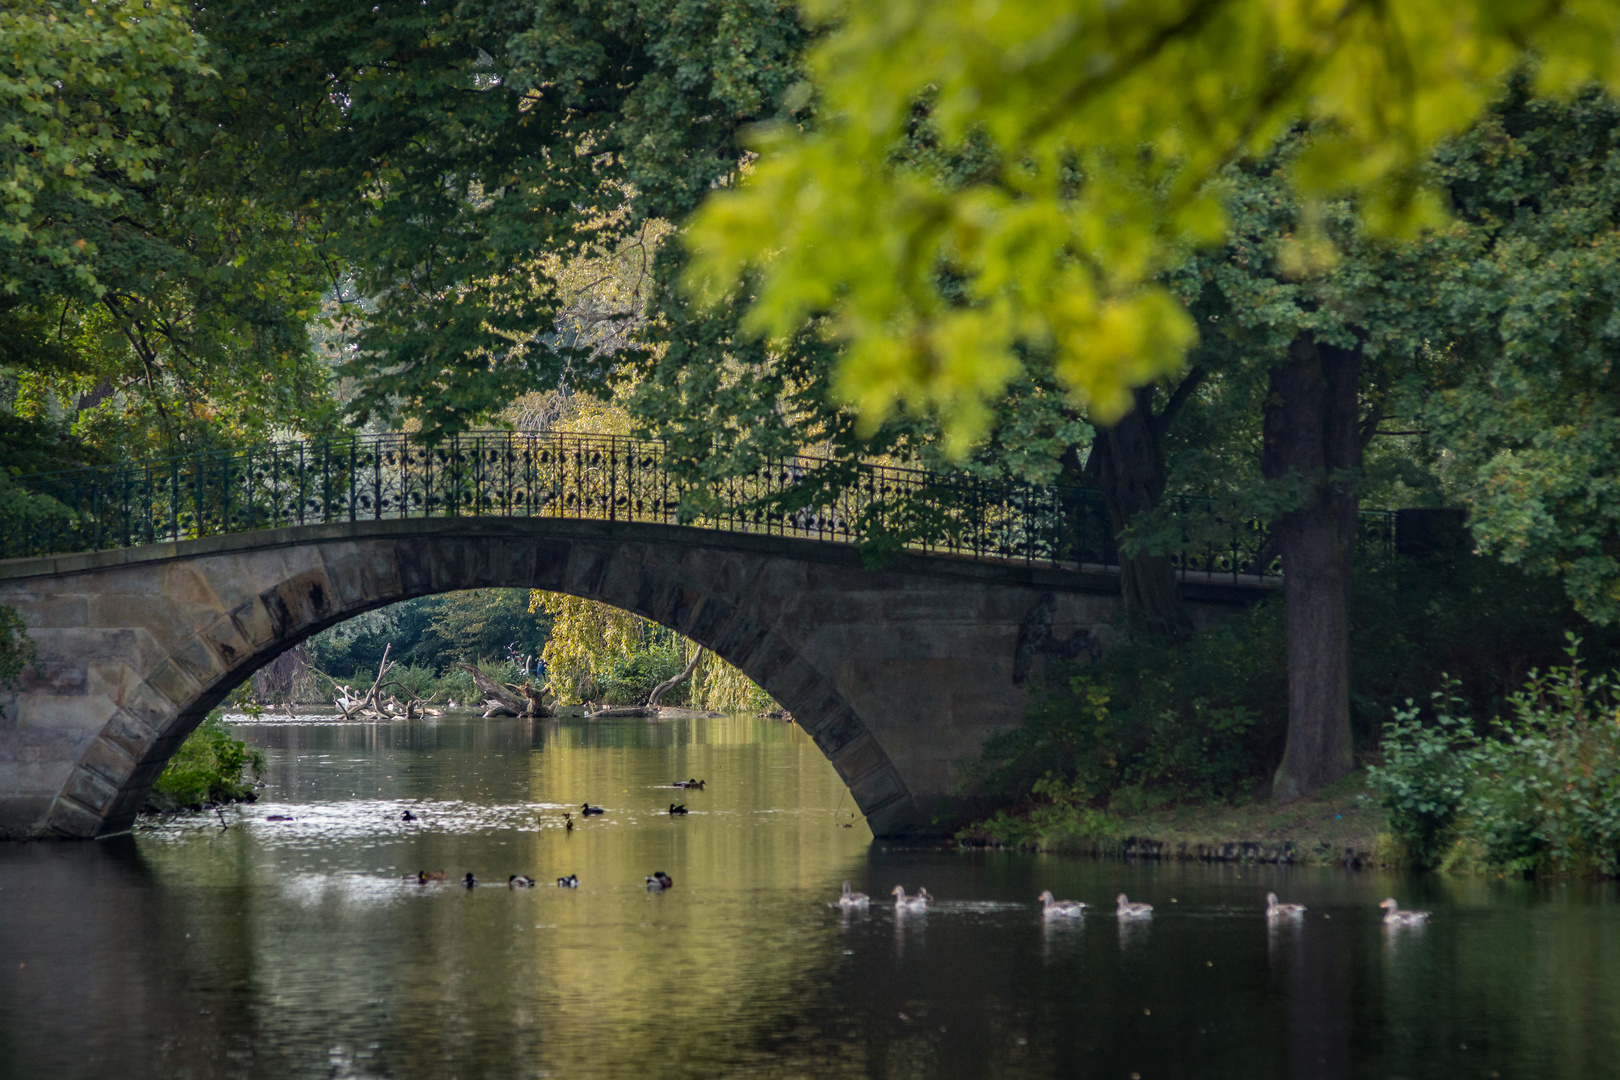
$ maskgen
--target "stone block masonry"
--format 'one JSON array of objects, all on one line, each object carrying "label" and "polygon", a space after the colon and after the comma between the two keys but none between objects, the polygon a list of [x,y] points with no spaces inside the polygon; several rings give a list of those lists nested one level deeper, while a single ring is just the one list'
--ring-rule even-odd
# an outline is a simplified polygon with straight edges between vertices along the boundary
[{"label": "stone block masonry", "polygon": [[[570,593],[637,613],[688,636],[740,668],[789,710],[835,766],[877,837],[918,840],[950,833],[978,809],[960,781],[987,738],[1022,721],[1030,687],[1053,659],[1083,659],[1105,648],[1120,608],[1115,575],[909,553],[882,569],[867,568],[851,544],[653,524],[554,519],[438,518],[320,525],[260,531],[101,552],[0,562],[0,602],[20,611],[39,652],[18,694],[0,695],[0,839],[89,838],[127,831],[169,757],[196,725],[253,671],[310,635],[365,611],[418,596],[470,588],[517,587]],[[1266,590],[1244,585],[1188,584],[1188,597],[1200,622],[1252,601]]]}]

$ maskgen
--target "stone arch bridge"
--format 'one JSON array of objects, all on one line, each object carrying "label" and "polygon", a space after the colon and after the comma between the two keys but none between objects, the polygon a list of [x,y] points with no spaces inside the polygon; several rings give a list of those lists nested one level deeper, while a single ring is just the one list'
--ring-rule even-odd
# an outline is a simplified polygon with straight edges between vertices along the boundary
[{"label": "stone arch bridge", "polygon": [[[708,647],[762,685],[820,745],[880,838],[920,837],[953,829],[975,808],[959,782],[986,739],[1021,722],[1031,681],[1052,661],[1097,655],[1119,613],[1118,582],[1102,551],[1077,548],[1089,518],[1045,489],[967,482],[872,466],[821,503],[801,495],[824,463],[806,459],[769,465],[690,524],[677,524],[681,498],[646,442],[501,434],[464,438],[451,449],[418,447],[402,437],[298,446],[27,479],[66,508],[56,521],[1,522],[0,602],[20,612],[38,652],[17,693],[0,693],[0,839],[97,837],[127,831],[168,759],[204,716],[258,668],[311,634],[373,608],[432,593],[491,586],[543,589],[601,601],[656,621]],[[1236,549],[1228,565],[1184,570],[1186,595],[1198,623],[1252,601],[1276,581],[1245,573]],[[873,567],[850,540],[901,513],[912,514],[914,543]],[[935,514],[933,527],[916,515],[919,504]]]}]

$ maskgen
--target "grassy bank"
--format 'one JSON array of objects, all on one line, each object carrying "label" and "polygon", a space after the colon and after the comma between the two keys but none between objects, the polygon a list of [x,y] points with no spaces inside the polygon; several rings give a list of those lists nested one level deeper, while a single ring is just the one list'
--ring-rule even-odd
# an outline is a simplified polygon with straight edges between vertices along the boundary
[{"label": "grassy bank", "polygon": [[1049,784],[1043,789],[1044,800],[1014,812],[1004,812],[962,832],[958,838],[969,845],[995,845],[1051,852],[1102,856],[1231,861],[1286,861],[1324,865],[1403,866],[1406,856],[1388,838],[1388,820],[1376,797],[1368,790],[1365,772],[1360,772],[1312,797],[1282,807],[1262,798],[1235,804],[1189,803],[1128,812],[1096,810]]}]

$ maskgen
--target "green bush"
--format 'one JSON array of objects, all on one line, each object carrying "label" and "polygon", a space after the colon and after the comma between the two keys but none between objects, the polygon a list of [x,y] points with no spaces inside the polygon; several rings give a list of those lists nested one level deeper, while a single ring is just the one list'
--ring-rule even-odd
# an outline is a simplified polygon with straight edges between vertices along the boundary
[{"label": "green bush", "polygon": [[1476,737],[1472,723],[1451,716],[1452,697],[1441,703],[1429,725],[1419,724],[1414,709],[1403,710],[1386,727],[1386,765],[1370,771],[1370,781],[1390,813],[1392,829],[1422,865],[1479,863],[1491,868],[1522,871],[1544,870],[1620,875],[1620,691],[1612,675],[1588,676],[1580,665],[1577,640],[1571,638],[1568,663],[1543,675],[1533,670],[1525,687],[1509,696],[1507,717],[1491,723],[1483,737]]},{"label": "green bush", "polygon": [[1055,776],[1070,786],[1072,796],[1091,805],[1129,811],[1181,799],[1229,799],[1262,784],[1280,751],[1286,720],[1286,672],[1283,665],[1281,606],[1264,603],[1177,645],[1151,639],[1116,646],[1094,665],[1066,667],[1037,692],[1023,727],[988,741],[976,776],[985,793],[1005,798],[1036,794],[1036,784]]},{"label": "green bush", "polygon": [[[661,683],[678,675],[685,666],[678,648],[671,645],[656,645],[651,649],[618,659],[597,676],[604,702],[610,705],[630,706],[644,704],[654,688]],[[690,681],[673,687],[663,700],[663,705],[680,705],[686,702],[690,687]]]},{"label": "green bush", "polygon": [[251,801],[254,797],[253,782],[264,769],[263,753],[232,737],[223,722],[221,710],[215,710],[195,729],[172,758],[154,785],[148,809],[200,809],[206,806],[235,801]]},{"label": "green bush", "polygon": [[1384,765],[1368,768],[1369,785],[1378,796],[1387,813],[1392,833],[1403,843],[1412,859],[1420,865],[1433,865],[1452,840],[1451,832],[1467,791],[1467,762],[1474,743],[1470,724],[1451,716],[1449,706],[1458,699],[1436,692],[1437,707],[1431,723],[1420,720],[1420,709],[1408,702],[1406,709],[1397,709],[1383,731]]}]

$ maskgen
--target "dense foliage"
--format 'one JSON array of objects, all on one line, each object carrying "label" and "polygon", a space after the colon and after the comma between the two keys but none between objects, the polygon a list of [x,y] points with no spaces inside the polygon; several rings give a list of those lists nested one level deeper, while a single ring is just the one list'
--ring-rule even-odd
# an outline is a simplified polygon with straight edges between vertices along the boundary
[{"label": "dense foliage", "polygon": [[[818,105],[814,126],[775,125],[756,137],[761,157],[735,190],[716,193],[696,219],[689,240],[702,259],[692,278],[719,294],[754,267],[749,327],[783,338],[823,312],[846,345],[837,390],[875,420],[902,400],[941,410],[962,447],[985,429],[986,407],[1023,367],[1026,349],[1052,350],[1060,378],[1106,422],[1130,410],[1132,389],[1178,369],[1199,328],[1152,276],[1181,260],[1188,246],[1218,240],[1225,230],[1219,172],[1234,159],[1263,152],[1294,124],[1309,124],[1318,136],[1291,170],[1291,185],[1310,194],[1355,193],[1372,228],[1388,234],[1443,220],[1442,202],[1422,176],[1430,147],[1472,124],[1509,70],[1533,54],[1540,88],[1564,93],[1588,80],[1620,77],[1613,10],[1599,5],[1409,2],[1394,9],[1357,3],[1174,1],[1125,5],[1044,0],[1013,5],[913,0],[825,0],[808,8],[834,27],[808,60]],[[976,183],[949,188],[894,153],[925,99],[948,147],[983,146],[985,167]],[[1296,264],[1308,265],[1320,243],[1307,228],[1293,246]]]},{"label": "dense foliage", "polygon": [[149,807],[161,810],[178,809],[201,809],[205,806],[253,799],[253,782],[263,770],[265,762],[261,751],[250,749],[240,740],[233,738],[222,719],[222,715],[217,709],[199,725],[175,753],[154,785]]},{"label": "dense foliage", "polygon": [[1613,675],[1590,675],[1582,666],[1572,639],[1566,664],[1532,674],[1526,686],[1511,696],[1504,716],[1477,720],[1453,694],[1436,692],[1427,723],[1414,705],[1396,711],[1384,730],[1385,763],[1370,770],[1370,780],[1389,812],[1391,828],[1419,865],[1620,874],[1620,690]]},{"label": "dense foliage", "polygon": [[[1066,669],[1036,700],[1025,726],[988,744],[977,778],[982,795],[1037,806],[1058,797],[1080,806],[1129,812],[1172,803],[1240,800],[1265,790],[1284,738],[1287,705],[1281,605],[1274,601],[1230,618],[1182,643],[1145,638],[1115,647],[1094,665]],[[1351,695],[1355,741],[1363,756],[1376,755],[1384,719],[1406,699],[1427,700],[1431,689],[1449,677],[1452,696],[1475,715],[1492,716],[1512,706],[1526,672],[1558,662],[1567,632],[1583,623],[1554,584],[1482,557],[1411,559],[1364,569],[1355,581]],[[1587,650],[1608,663],[1620,659],[1620,636],[1594,635]],[[1408,716],[1406,732],[1427,725],[1428,710]]]}]

